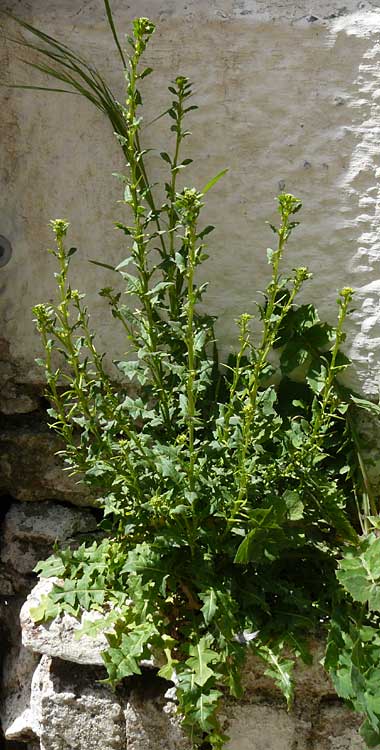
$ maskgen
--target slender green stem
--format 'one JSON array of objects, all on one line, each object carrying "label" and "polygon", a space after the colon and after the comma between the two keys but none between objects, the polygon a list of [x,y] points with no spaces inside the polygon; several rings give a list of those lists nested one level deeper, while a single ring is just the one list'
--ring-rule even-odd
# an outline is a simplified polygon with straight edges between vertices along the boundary
[{"label": "slender green stem", "polygon": [[229,402],[224,417],[224,423],[222,433],[222,439],[227,442],[231,417],[232,416],[236,407],[235,401],[235,397],[241,374],[241,361],[250,344],[248,325],[251,315],[243,314],[238,322],[240,331],[239,340],[239,348],[233,372],[233,379],[229,393]]},{"label": "slender green stem", "polygon": [[[247,492],[249,477],[246,466],[246,461],[250,445],[253,439],[253,429],[257,406],[258,391],[261,385],[263,369],[266,365],[269,353],[275,342],[282,323],[291,308],[303,282],[307,276],[306,268],[297,269],[292,290],[285,303],[281,305],[281,287],[280,281],[279,268],[285,245],[289,236],[291,211],[283,211],[281,227],[278,231],[278,247],[273,256],[272,267],[272,279],[268,292],[268,299],[264,315],[262,339],[260,346],[255,355],[255,361],[243,401],[242,420],[242,437],[238,457],[238,468],[237,475],[239,487],[238,493],[225,529],[224,536],[228,533],[238,516],[242,513],[247,501]],[[275,309],[280,305],[280,310],[273,321]]]},{"label": "slender green stem", "polygon": [[196,412],[196,403],[194,389],[194,383],[196,375],[195,367],[194,344],[194,332],[193,328],[194,318],[194,291],[195,245],[196,239],[195,226],[189,227],[188,244],[188,294],[187,317],[187,331],[186,338],[188,353],[188,369],[187,392],[188,428],[189,450],[189,481],[190,491],[194,492],[194,467],[196,456],[194,449],[194,423]]},{"label": "slender green stem", "polygon": [[136,113],[137,105],[139,100],[136,85],[138,76],[137,69],[139,58],[138,45],[136,45],[135,53],[130,60],[130,69],[128,73],[128,97],[127,102],[128,144],[130,180],[131,205],[134,217],[134,236],[135,248],[134,253],[137,263],[136,263],[141,285],[140,297],[147,320],[148,347],[151,352],[150,365],[155,380],[162,413],[166,425],[169,429],[171,423],[168,399],[164,383],[161,360],[157,354],[158,347],[157,334],[152,307],[149,297],[149,287],[150,273],[147,266],[146,247],[146,242],[144,234],[144,210],[140,197],[140,174],[136,154],[140,154],[140,149],[136,140],[139,124]]}]

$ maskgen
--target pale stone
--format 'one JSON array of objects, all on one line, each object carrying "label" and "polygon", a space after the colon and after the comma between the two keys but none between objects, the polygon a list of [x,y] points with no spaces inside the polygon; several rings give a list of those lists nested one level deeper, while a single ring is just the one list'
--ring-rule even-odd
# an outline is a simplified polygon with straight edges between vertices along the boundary
[{"label": "pale stone", "polygon": [[80,639],[75,639],[75,634],[81,627],[84,620],[98,618],[102,616],[95,612],[84,614],[82,622],[67,613],[65,613],[59,617],[46,623],[36,623],[31,616],[30,610],[39,605],[42,596],[48,594],[54,584],[54,579],[41,579],[29,595],[20,612],[20,619],[22,631],[22,641],[25,648],[38,653],[80,664],[103,665],[101,653],[107,646],[106,637],[101,633],[93,638],[83,635]]},{"label": "pale stone", "polygon": [[22,423],[17,421],[16,424],[4,421],[0,431],[0,494],[10,496],[21,501],[61,500],[80,506],[89,506],[94,505],[88,486],[78,482],[78,477],[69,477],[68,472],[64,470],[63,460],[55,453],[62,448],[62,444],[54,433],[48,429],[45,421],[39,416],[27,415]]},{"label": "pale stone", "polygon": [[0,703],[0,716],[1,726],[7,740],[27,740],[36,736],[36,729],[31,711],[31,686],[33,675],[40,658],[38,655],[29,652],[21,644],[21,638],[18,618],[20,605],[13,597],[0,612],[1,624],[1,645],[6,647],[1,671],[2,681],[2,699]]},{"label": "pale stone", "polygon": [[315,738],[315,742],[317,750],[366,750],[366,745],[359,735],[359,727],[361,723],[360,717],[351,712],[336,700],[330,704],[322,705],[319,714],[317,722],[313,729]]},{"label": "pale stone", "polygon": [[5,730],[4,735],[7,741],[20,741],[24,742],[33,736],[33,716],[30,709],[28,708],[17,717],[8,727],[5,724]]},{"label": "pale stone", "polygon": [[104,677],[103,672],[89,667],[76,668],[71,664],[43,657],[43,665],[44,672],[41,676],[39,687],[40,695],[36,700],[40,714],[40,736],[41,750],[98,750],[107,748],[107,750],[125,750],[125,722],[120,699],[108,688],[99,684],[98,680]]},{"label": "pale stone", "polygon": [[119,688],[116,692],[98,682],[105,677],[104,671],[94,667],[73,665],[44,655],[33,676],[29,712],[19,716],[12,726],[12,734],[7,734],[8,739],[23,741],[27,738],[26,727],[30,725],[39,738],[41,750],[124,750],[126,746],[132,750],[190,750],[190,744],[180,727],[173,703],[166,701],[163,694],[162,683],[154,678],[137,678],[132,689]]},{"label": "pale stone", "polygon": [[7,596],[18,594],[25,596],[30,590],[35,580],[35,575],[32,571],[39,560],[45,559],[52,553],[54,543],[78,545],[85,534],[93,533],[97,527],[97,523],[91,511],[77,508],[68,508],[57,503],[45,502],[41,504],[33,503],[13,503],[6,514],[0,533],[0,594]]},{"label": "pale stone", "polygon": [[179,719],[176,715],[176,708],[172,701],[165,702],[166,697],[160,688],[159,682],[153,682],[149,690],[149,684],[144,684],[140,689],[131,691],[125,711],[127,744],[128,750],[190,750],[191,744],[181,727]]},{"label": "pale stone", "polygon": [[38,726],[35,715],[31,708],[31,696],[33,675],[38,664],[40,656],[29,652],[21,646],[17,655],[12,653],[10,658],[6,660],[3,670],[2,689],[5,695],[0,714],[4,735],[7,740],[27,740],[34,737],[38,734]]},{"label": "pale stone", "polygon": [[[167,684],[150,672],[130,679],[114,693],[106,686],[98,683],[105,677],[105,670],[95,666],[71,663],[43,655],[31,680],[30,703],[9,727],[6,735],[8,739],[24,741],[38,735],[40,739],[40,750],[114,750],[185,750],[190,750],[191,744],[181,728],[172,688],[165,690]],[[247,691],[242,702],[227,700],[222,708],[221,719],[224,731],[231,737],[225,750],[282,750],[293,747],[302,750],[365,750],[357,731],[360,719],[345,708],[337,699],[333,700],[329,692],[324,695],[308,688],[306,672],[303,684],[299,687],[295,709],[288,713],[284,702],[277,699],[273,686],[259,684]]]},{"label": "pale stone", "polygon": [[307,750],[307,746],[300,735],[299,727],[295,717],[277,706],[261,704],[254,705],[245,705],[232,708],[229,717],[229,725],[227,730],[230,737],[226,750],[264,750],[283,750],[293,748],[296,738],[298,739],[297,750]]},{"label": "pale stone", "polygon": [[10,565],[17,572],[23,574],[30,574],[38,561],[47,557],[50,553],[55,542],[68,544],[74,541],[75,537],[95,531],[97,527],[97,523],[92,513],[88,510],[64,507],[57,503],[46,502],[39,504],[13,504],[6,515],[1,533],[0,561],[5,566]]}]

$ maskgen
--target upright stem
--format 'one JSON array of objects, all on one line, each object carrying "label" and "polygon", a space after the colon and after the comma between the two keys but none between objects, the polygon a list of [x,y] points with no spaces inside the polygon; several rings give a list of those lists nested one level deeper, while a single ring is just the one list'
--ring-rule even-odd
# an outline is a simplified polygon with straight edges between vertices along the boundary
[{"label": "upright stem", "polygon": [[273,321],[273,317],[276,306],[281,305],[281,299],[278,298],[281,288],[279,268],[285,246],[293,227],[290,218],[300,204],[291,196],[285,196],[283,203],[280,196],[281,225],[277,232],[278,236],[278,246],[273,255],[272,264],[272,279],[268,291],[268,297],[263,320],[263,330],[261,344],[256,352],[254,365],[245,394],[246,398],[242,409],[242,438],[238,458],[238,470],[237,474],[239,485],[238,493],[225,529],[224,536],[226,535],[247,503],[247,492],[249,476],[246,467],[247,456],[252,439],[252,433],[257,407],[257,399],[263,370],[267,362],[268,356],[276,340],[282,322],[291,308],[295,297],[298,293],[303,282],[309,276],[306,268],[300,268],[296,270],[292,291],[286,301],[281,307],[280,311]]},{"label": "upright stem", "polygon": [[157,334],[152,307],[149,296],[149,287],[150,273],[147,266],[146,249],[146,243],[144,233],[145,216],[140,193],[140,173],[136,152],[140,154],[139,146],[137,141],[139,124],[136,114],[139,99],[136,87],[137,77],[137,68],[140,56],[138,42],[136,42],[135,53],[130,60],[130,70],[128,74],[128,95],[127,104],[128,142],[130,177],[130,190],[131,198],[130,203],[134,217],[134,230],[133,234],[135,246],[133,251],[136,261],[136,266],[141,284],[140,297],[147,320],[148,348],[151,353],[149,365],[156,385],[163,418],[168,429],[171,424],[168,399],[164,383],[162,365],[156,354],[158,347]]},{"label": "upright stem", "polygon": [[[179,155],[181,143],[183,138],[182,125],[184,114],[183,108],[184,94],[183,84],[187,79],[178,78],[176,82],[178,83],[177,98],[177,106],[175,112],[177,118],[175,127],[176,131],[175,149],[173,159],[171,163],[171,176],[169,196],[170,204],[168,212],[169,224],[168,228],[169,238],[169,256],[173,261],[175,252],[175,242],[174,233],[177,217],[175,206]],[[174,319],[177,317],[180,302],[176,287],[173,285],[169,289],[170,312]],[[169,279],[173,280],[175,273],[175,267],[173,263],[169,270]]]},{"label": "upright stem", "polygon": [[188,305],[187,309],[188,313],[186,338],[188,351],[188,369],[187,392],[188,426],[189,452],[189,479],[190,491],[194,492],[194,467],[196,456],[194,449],[194,422],[196,410],[196,403],[194,391],[195,369],[193,321],[194,317],[194,279],[195,257],[195,249],[196,235],[194,226],[189,227],[188,246],[189,253],[188,260]]}]

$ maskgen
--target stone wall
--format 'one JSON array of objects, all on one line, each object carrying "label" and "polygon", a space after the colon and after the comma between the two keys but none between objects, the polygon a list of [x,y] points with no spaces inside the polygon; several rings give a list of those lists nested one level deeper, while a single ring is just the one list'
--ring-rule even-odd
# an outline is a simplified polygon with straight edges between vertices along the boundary
[{"label": "stone wall", "polygon": [[[315,275],[303,298],[317,303],[322,316],[334,322],[336,289],[349,284],[356,289],[356,308],[348,327],[347,350],[354,362],[350,383],[371,398],[378,395],[380,336],[379,225],[380,109],[378,93],[380,43],[380,0],[128,0],[112,0],[118,27],[124,32],[135,15],[149,15],[159,26],[146,58],[157,74],[145,81],[146,121],[168,106],[167,82],[179,73],[191,76],[200,109],[190,117],[194,136],[188,150],[194,161],[185,178],[200,187],[225,166],[231,171],[209,196],[206,221],[216,225],[205,274],[212,280],[208,308],[220,316],[218,334],[224,352],[233,345],[234,319],[243,310],[252,311],[256,292],[267,277],[266,248],[271,239],[264,220],[274,220],[274,196],[285,188],[304,200],[302,224],[289,250],[288,267],[307,263]],[[80,250],[75,259],[74,280],[86,291],[101,348],[107,346],[111,358],[124,350],[124,343],[96,292],[111,279],[87,260],[93,258],[113,264],[123,256],[122,242],[112,223],[120,218],[119,185],[110,175],[124,167],[108,124],[91,105],[77,97],[0,88],[0,184],[0,234],[11,242],[13,253],[7,265],[0,265],[0,631],[3,668],[2,705],[3,746],[11,750],[69,750],[123,748],[130,750],[181,750],[187,747],[174,718],[173,696],[150,669],[115,695],[95,683],[102,667],[74,659],[69,627],[58,631],[58,642],[68,645],[64,654],[43,645],[45,636],[23,622],[27,647],[20,644],[19,610],[36,581],[32,570],[36,560],[48,554],[55,539],[77,541],[95,528],[89,492],[68,478],[54,453],[60,446],[47,429],[40,370],[33,364],[40,346],[32,324],[31,306],[53,296],[52,262],[45,250],[51,241],[47,225],[50,218],[65,215],[72,223],[71,240]],[[226,704],[226,724],[230,724],[231,750],[360,750],[355,719],[339,704],[319,669],[300,675],[296,708],[288,716],[280,699],[252,665],[247,670],[247,694],[242,705]],[[92,59],[107,76],[119,97],[123,97],[123,82],[100,0],[2,0],[1,7],[58,36]],[[0,35],[0,76],[13,83],[40,83],[18,60],[15,48]],[[146,145],[165,148],[168,141],[163,119],[146,130]],[[154,179],[162,176],[159,157],[153,151],[149,164]],[[11,36],[20,32],[5,18],[4,31]],[[370,438],[377,454],[378,438],[370,427]]]},{"label": "stone wall", "polygon": [[[41,503],[13,503],[6,514],[2,526],[0,569],[2,644],[7,646],[3,654],[3,678],[0,716],[7,750],[190,750],[190,745],[180,728],[176,714],[175,693],[171,684],[157,677],[153,664],[144,666],[141,677],[127,679],[115,693],[98,682],[106,676],[101,657],[105,642],[102,637],[75,639],[75,632],[81,624],[69,615],[47,624],[35,624],[30,615],[30,607],[37,605],[42,594],[48,590],[51,583],[44,581],[36,585],[18,613],[28,591],[35,582],[32,569],[37,560],[48,555],[54,542],[77,544],[94,531],[96,523],[91,510],[48,502]],[[358,733],[359,719],[342,706],[319,663],[322,653],[321,646],[314,644],[314,666],[298,667],[296,674],[297,689],[294,709],[287,714],[283,699],[254,658],[249,657],[244,674],[245,697],[239,702],[226,699],[223,708],[223,723],[231,738],[226,750],[365,750]]]}]

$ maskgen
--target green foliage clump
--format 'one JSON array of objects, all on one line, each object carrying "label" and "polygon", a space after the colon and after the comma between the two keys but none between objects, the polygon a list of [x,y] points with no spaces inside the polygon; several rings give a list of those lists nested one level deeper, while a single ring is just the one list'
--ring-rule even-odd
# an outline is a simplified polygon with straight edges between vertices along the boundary
[{"label": "green foliage clump", "polygon": [[153,71],[139,64],[155,26],[146,18],[135,19],[129,59],[125,58],[109,16],[128,82],[125,107],[112,100],[118,119],[117,135],[127,159],[127,173],[121,176],[128,219],[117,225],[126,238],[127,254],[114,270],[123,283],[123,294],[108,286],[100,292],[125,335],[127,351],[116,363],[119,379],[105,369],[103,354],[98,351],[83,295],[71,286],[68,272],[76,249],[66,247],[67,221],[52,221],[56,242],[58,302],[33,308],[46,356],[40,362],[45,370],[52,428],[63,438],[65,467],[93,488],[103,513],[101,540],[59,551],[37,568],[41,575],[61,579],[33,613],[37,620],[49,619],[65,611],[79,617],[84,610],[100,611],[104,617],[87,623],[83,632],[105,631],[109,646],[103,657],[111,685],[140,672],[140,660],[154,657],[160,676],[175,683],[179,712],[196,748],[206,740],[215,750],[224,746],[226,738],[218,717],[223,695],[242,696],[241,672],[249,650],[258,656],[290,705],[293,697],[292,671],[297,657],[310,662],[309,637],[327,637],[325,665],[340,696],[366,717],[362,731],[369,748],[380,743],[379,657],[380,557],[376,503],[369,490],[352,415],[352,398],[338,378],[350,363],[340,350],[353,290],[344,288],[339,294],[336,327],[321,322],[312,304],[297,305],[297,295],[311,274],[301,266],[285,277],[280,267],[302,203],[289,193],[278,197],[279,224],[272,227],[276,242],[268,254],[270,279],[257,313],[262,334],[253,337],[250,314],[243,313],[237,322],[237,355],[219,364],[213,318],[198,309],[208,286],[197,282],[199,267],[207,257],[205,239],[214,228],[200,223],[205,195],[223,172],[201,190],[177,187],[177,177],[192,160],[180,158],[182,142],[189,134],[184,123],[190,110],[191,84],[186,77],[177,77],[169,88],[173,100],[167,111],[174,138],[173,153],[160,153],[170,172],[160,204],[147,174],[146,152],[140,144],[142,98],[138,83]]}]

